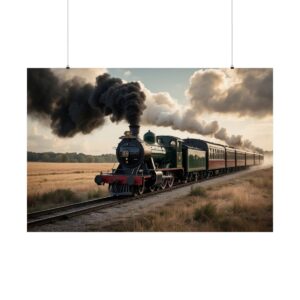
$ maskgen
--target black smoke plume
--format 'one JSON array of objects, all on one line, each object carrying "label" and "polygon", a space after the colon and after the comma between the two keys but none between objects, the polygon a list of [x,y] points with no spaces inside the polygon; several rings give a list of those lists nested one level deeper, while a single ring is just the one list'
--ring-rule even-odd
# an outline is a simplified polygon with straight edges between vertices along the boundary
[{"label": "black smoke plume", "polygon": [[145,96],[138,82],[123,83],[121,79],[112,77],[106,73],[97,77],[95,86],[84,82],[83,78],[75,77],[70,80],[63,82],[57,78],[53,72],[49,69],[28,69],[28,113],[43,118],[49,118],[53,132],[60,137],[71,137],[80,132],[84,134],[89,133],[96,128],[104,124],[105,116],[110,116],[111,121],[118,122],[125,119],[130,125],[138,125],[142,114],[145,108]]}]

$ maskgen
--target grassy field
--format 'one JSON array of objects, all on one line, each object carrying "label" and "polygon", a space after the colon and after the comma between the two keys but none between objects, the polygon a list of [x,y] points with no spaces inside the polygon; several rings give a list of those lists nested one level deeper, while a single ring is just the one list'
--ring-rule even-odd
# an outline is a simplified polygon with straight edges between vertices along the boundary
[{"label": "grassy field", "polygon": [[114,164],[112,163],[51,163],[29,162],[27,164],[27,182],[28,204],[28,211],[32,211],[49,208],[55,206],[81,201],[90,198],[107,195],[107,186],[97,186],[94,181],[94,176],[101,171],[106,172],[110,172]]},{"label": "grassy field", "polygon": [[273,231],[273,168],[263,170],[257,171],[225,183],[212,186],[208,188],[198,188],[191,190],[190,194],[183,199],[178,199],[161,208],[143,215],[137,216],[125,221],[115,223],[104,229],[106,231],[211,231]]}]

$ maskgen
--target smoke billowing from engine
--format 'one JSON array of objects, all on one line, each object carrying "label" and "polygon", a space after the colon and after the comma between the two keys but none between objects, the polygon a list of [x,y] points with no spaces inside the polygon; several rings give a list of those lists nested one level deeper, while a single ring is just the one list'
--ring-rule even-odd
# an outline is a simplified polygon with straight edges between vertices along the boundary
[{"label": "smoke billowing from engine", "polygon": [[214,135],[214,137],[222,141],[223,141],[230,146],[237,147],[239,147],[262,153],[263,151],[264,150],[260,148],[253,145],[251,141],[247,139],[244,140],[242,136],[243,135],[228,135],[227,130],[223,127],[217,131]]},{"label": "smoke billowing from engine", "polygon": [[[98,127],[103,125],[107,115],[114,122],[125,120],[131,125],[137,125],[142,124],[169,127],[174,129],[216,138],[231,146],[238,147],[260,152],[263,150],[254,146],[251,141],[243,139],[242,135],[229,135],[226,129],[220,126],[217,121],[206,122],[200,119],[202,112],[234,113],[240,116],[244,115],[262,117],[272,114],[272,73],[270,69],[236,70],[230,70],[230,74],[225,70],[199,70],[191,76],[189,87],[186,92],[188,102],[184,105],[180,105],[167,92],[151,93],[142,83],[134,82],[124,83],[121,79],[112,78],[107,72],[97,77],[94,85],[75,75],[80,74],[81,70],[55,71],[48,69],[28,69],[28,113],[42,119],[49,120],[53,133],[61,137],[71,137],[79,133],[88,134]],[[92,82],[93,74],[89,74],[89,81]]]},{"label": "smoke billowing from engine", "polygon": [[199,111],[192,104],[185,106],[178,105],[178,102],[173,99],[170,94],[161,92],[159,93],[153,93],[143,86],[142,88],[146,95],[146,104],[147,108],[142,117],[142,122],[147,125],[154,125],[164,127],[170,127],[175,130],[186,131],[190,133],[195,133],[200,135],[213,137],[224,142],[229,146],[238,147],[255,151],[262,152],[263,150],[254,146],[249,140],[244,140],[241,135],[229,135],[227,131],[223,126],[222,129],[217,121],[206,122],[199,119]]},{"label": "smoke billowing from engine", "polygon": [[106,116],[110,116],[111,121],[118,122],[125,119],[130,125],[139,125],[141,117],[145,108],[145,95],[138,82],[123,83],[121,79],[112,77],[106,73],[97,77],[95,86],[85,82],[81,77],[75,77],[66,81],[62,81],[49,69],[28,69],[28,113],[43,118],[49,118],[53,133],[61,137],[71,137],[78,133],[88,134],[96,128],[104,124]]}]

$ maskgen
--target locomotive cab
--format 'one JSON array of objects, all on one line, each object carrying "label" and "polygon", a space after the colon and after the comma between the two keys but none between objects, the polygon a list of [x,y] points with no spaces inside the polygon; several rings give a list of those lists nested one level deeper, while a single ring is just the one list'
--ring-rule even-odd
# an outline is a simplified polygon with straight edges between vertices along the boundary
[{"label": "locomotive cab", "polygon": [[166,149],[165,164],[167,167],[172,168],[182,168],[182,144],[183,140],[173,136],[157,136],[157,143],[162,146]]}]

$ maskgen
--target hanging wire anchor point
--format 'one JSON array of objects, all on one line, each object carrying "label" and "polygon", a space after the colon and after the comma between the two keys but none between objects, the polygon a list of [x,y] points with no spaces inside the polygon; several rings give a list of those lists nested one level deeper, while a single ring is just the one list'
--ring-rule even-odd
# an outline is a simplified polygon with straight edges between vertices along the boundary
[{"label": "hanging wire anchor point", "polygon": [[66,69],[70,69],[69,62],[69,0],[67,0],[67,20],[66,24],[67,25],[66,36],[66,45],[67,43],[66,52],[66,60],[67,64],[66,65]]},{"label": "hanging wire anchor point", "polygon": [[230,13],[231,21],[231,65],[230,69],[234,69],[234,58],[233,60],[234,52],[234,34],[233,25],[234,21],[233,16],[233,0],[231,0],[231,15]]}]

